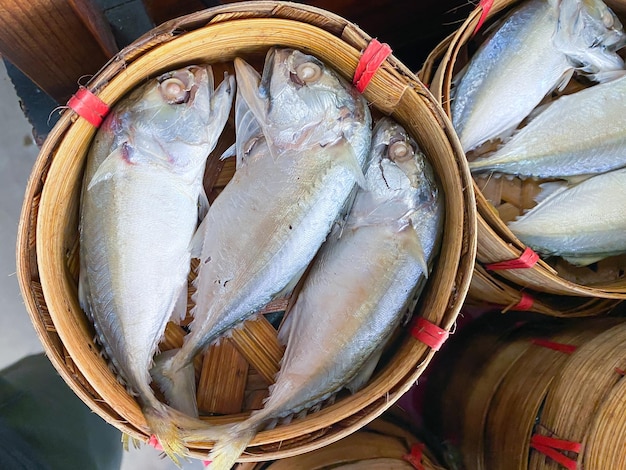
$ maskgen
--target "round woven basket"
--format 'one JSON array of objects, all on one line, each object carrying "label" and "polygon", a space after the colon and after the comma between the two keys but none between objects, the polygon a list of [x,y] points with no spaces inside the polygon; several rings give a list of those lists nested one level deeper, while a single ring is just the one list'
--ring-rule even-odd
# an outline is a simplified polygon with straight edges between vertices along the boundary
[{"label": "round woven basket", "polygon": [[584,469],[622,468],[624,457],[624,434],[614,437],[606,431],[620,432],[624,416],[607,411],[609,404],[616,406],[618,392],[624,400],[623,382],[626,322],[618,316],[553,322],[540,325],[535,322],[519,323],[517,328],[501,323],[491,332],[462,332],[462,347],[455,352],[464,356],[464,362],[450,368],[448,382],[433,383],[430,397],[441,393],[441,403],[433,404],[435,411],[428,418],[430,422],[444,421],[447,416],[442,412],[451,405],[450,398],[455,398],[456,418],[439,431],[441,436],[462,460],[461,467],[470,470],[501,468],[514,469],[562,469],[549,452],[535,448],[536,436],[540,435],[581,445],[577,452],[563,454]]},{"label": "round woven basket", "polygon": [[325,447],[311,452],[288,458],[266,463],[240,463],[235,470],[280,470],[305,469],[328,470],[332,469],[407,470],[418,468],[425,470],[443,470],[434,454],[427,445],[402,424],[396,422],[385,414],[368,424],[357,432]]},{"label": "round woven basket", "polygon": [[[469,295],[473,298],[484,299],[508,306],[514,305],[515,295],[510,289],[521,290],[535,299],[535,292],[563,296],[611,299],[626,299],[626,256],[618,256],[601,261],[590,267],[577,268],[557,257],[545,260],[541,259],[527,268],[482,269]],[[487,266],[506,261],[519,259],[528,249],[508,228],[506,223],[533,205],[539,182],[530,179],[475,177],[474,182],[477,204],[477,225],[478,233],[477,266]],[[450,117],[450,94],[453,78],[467,62],[481,39],[486,26],[477,29],[482,23],[496,20],[521,2],[513,0],[495,0],[491,2],[480,2],[454,34],[450,35],[432,51],[418,75],[441,104]],[[537,294],[535,303],[529,306],[528,310],[556,316],[579,316],[600,314],[611,304],[569,299],[565,302],[572,315],[560,309],[558,300],[555,304]],[[624,1],[606,2],[619,13],[624,11]]]},{"label": "round woven basket", "polygon": [[[94,329],[79,306],[77,297],[78,261],[78,213],[83,165],[96,128],[70,110],[65,111],[43,145],[27,186],[19,230],[17,262],[22,293],[36,329],[51,361],[74,391],[96,413],[128,435],[146,442],[151,435],[138,405],[110,371],[94,340]],[[110,107],[145,79],[190,63],[226,63],[239,56],[253,63],[261,61],[267,50],[274,45],[297,48],[321,58],[346,78],[351,80],[361,55],[372,38],[345,19],[322,10],[298,4],[266,1],[236,3],[195,13],[163,24],[124,49],[85,85]],[[414,314],[448,331],[452,327],[466,295],[474,265],[476,245],[475,204],[471,180],[460,145],[445,114],[430,93],[407,68],[391,54],[382,64],[363,93],[376,113],[390,115],[407,128],[429,158],[445,192],[445,220],[441,251]],[[335,403],[305,417],[259,433],[240,460],[255,461],[283,458],[320,448],[355,431],[381,414],[413,385],[436,352],[410,335],[410,327],[400,331],[368,385],[354,395],[340,394]],[[259,407],[278,368],[282,351],[270,322],[265,318],[249,323],[223,347],[213,348],[197,359],[199,407],[208,423],[231,423]],[[218,159],[220,149],[232,144],[224,140],[209,158],[205,183],[208,196],[214,197],[233,175],[234,168]],[[183,327],[169,324],[161,350],[179,346],[185,334]],[[205,458],[212,445],[208,442],[189,449],[191,457]],[[280,299],[265,308],[265,314],[284,310],[290,299]],[[244,377],[233,385],[231,377]]]}]

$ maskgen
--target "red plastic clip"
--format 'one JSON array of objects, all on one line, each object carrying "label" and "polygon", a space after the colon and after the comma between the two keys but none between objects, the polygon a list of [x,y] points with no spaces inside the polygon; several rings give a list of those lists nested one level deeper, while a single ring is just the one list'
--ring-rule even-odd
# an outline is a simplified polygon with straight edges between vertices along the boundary
[{"label": "red plastic clip", "polygon": [[148,441],[148,444],[157,450],[162,451],[163,451],[163,448],[155,435],[151,435]]},{"label": "red plastic clip", "polygon": [[422,462],[423,452],[425,448],[425,444],[417,442],[413,445],[409,454],[405,454],[402,458],[410,464],[414,469],[419,470],[425,470]]},{"label": "red plastic clip", "polygon": [[539,259],[539,255],[532,250],[531,248],[527,247],[524,251],[519,258],[515,259],[492,263],[485,265],[486,270],[498,270],[519,269],[523,269],[532,268],[536,264]]},{"label": "red plastic clip", "polygon": [[353,79],[353,83],[357,90],[361,93],[365,90],[375,73],[387,57],[391,54],[392,50],[388,44],[384,43],[380,43],[377,39],[373,39],[368,45],[362,54],[356,68]]},{"label": "red plastic clip", "polygon": [[533,344],[567,354],[571,354],[575,352],[578,346],[567,344],[559,343],[548,340],[540,339],[533,339],[532,342]]},{"label": "red plastic clip", "polygon": [[76,93],[71,97],[67,104],[72,110],[85,119],[95,127],[99,128],[110,109],[108,105],[86,88],[80,87]]},{"label": "red plastic clip", "polygon": [[203,460],[202,462],[204,467],[209,467],[209,465],[210,465],[212,461],[208,460]]},{"label": "red plastic clip", "polygon": [[559,439],[537,434],[534,434],[531,439],[530,445],[532,448],[545,455],[569,470],[577,470],[577,461],[564,455],[561,451],[569,451],[577,453],[581,452],[582,446],[580,443]]},{"label": "red plastic clip", "polygon": [[493,0],[481,0],[478,6],[482,8],[481,15],[477,24],[474,30],[473,34],[476,34],[482,26],[486,20],[489,12],[493,5]]},{"label": "red plastic clip", "polygon": [[534,301],[533,297],[526,293],[522,292],[521,297],[518,303],[510,308],[512,309],[510,310],[521,311],[527,311],[531,309],[534,303]]},{"label": "red plastic clip", "polygon": [[416,339],[420,341],[436,351],[438,351],[443,344],[447,339],[449,335],[447,331],[432,323],[422,317],[418,317],[411,331],[411,335]]}]

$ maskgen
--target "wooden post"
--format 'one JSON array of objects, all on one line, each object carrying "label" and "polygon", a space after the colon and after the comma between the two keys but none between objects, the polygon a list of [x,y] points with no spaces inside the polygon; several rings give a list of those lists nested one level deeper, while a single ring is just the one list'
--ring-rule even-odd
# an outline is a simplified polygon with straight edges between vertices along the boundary
[{"label": "wooden post", "polygon": [[0,0],[0,54],[19,69],[43,90],[58,102],[64,104],[78,87],[79,78],[96,73],[118,50],[109,26],[97,5],[91,0],[31,0],[27,2],[20,0]]}]

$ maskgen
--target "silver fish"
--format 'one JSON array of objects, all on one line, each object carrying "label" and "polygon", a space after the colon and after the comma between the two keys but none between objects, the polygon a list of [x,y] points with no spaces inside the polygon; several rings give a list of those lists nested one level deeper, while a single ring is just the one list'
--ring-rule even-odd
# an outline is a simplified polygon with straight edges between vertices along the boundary
[{"label": "silver fish", "polygon": [[371,376],[387,341],[394,330],[414,305],[414,300],[421,290],[439,244],[443,218],[443,197],[438,188],[430,165],[403,128],[387,117],[378,123],[374,133],[371,164],[366,174],[366,190],[358,191],[352,209],[344,225],[336,227],[316,258],[279,336],[287,345],[276,380],[262,409],[252,413],[248,419],[223,430],[208,458],[212,461],[211,469],[228,469],[262,427],[275,420],[299,413],[319,404],[345,387],[354,392],[364,386]]},{"label": "silver fish", "polygon": [[551,183],[552,189],[545,190],[551,192],[533,208],[523,215],[508,224],[512,232],[522,241],[540,254],[560,256],[575,265],[584,266],[610,256],[626,253],[626,206],[624,202],[624,189],[626,185],[626,169],[619,169],[592,177],[574,186],[558,185]]},{"label": "silver fish", "polygon": [[173,355],[163,354],[152,373],[171,405],[191,415],[197,415],[192,360],[199,352],[258,311],[265,304],[297,281],[325,239],[357,182],[363,180],[363,170],[371,142],[371,118],[366,100],[352,86],[316,58],[291,49],[271,49],[267,55],[262,78],[250,65],[240,59],[235,60],[238,89],[236,108],[237,168],[234,176],[214,202],[199,231],[201,246],[200,264],[195,284],[197,291],[190,330],[181,349]]},{"label": "silver fish", "polygon": [[190,244],[198,223],[199,203],[205,198],[202,183],[206,159],[215,146],[229,115],[235,89],[234,77],[227,77],[215,92],[211,67],[189,66],[160,76],[135,90],[115,107],[98,132],[88,155],[82,194],[80,228],[80,267],[79,294],[81,306],[92,320],[105,353],[123,382],[138,399],[151,432],[156,435],[165,451],[174,460],[185,452],[172,419],[179,415],[157,400],[151,388],[149,371],[153,356],[169,319],[185,313],[188,274],[190,267]]},{"label": "silver fish", "polygon": [[475,172],[494,171],[528,177],[559,178],[601,173],[626,166],[626,115],[624,108],[624,99],[626,99],[626,74],[620,78],[593,86],[570,95],[560,97],[539,114],[494,153],[485,158],[481,158],[469,163],[470,169]]},{"label": "silver fish", "polygon": [[576,69],[595,75],[598,79],[608,72],[623,69],[623,61],[614,51],[624,43],[626,37],[618,18],[599,0],[530,0],[514,11],[497,30],[479,49],[460,76],[455,79],[451,108],[453,124],[465,151],[469,151],[492,139],[508,136],[532,111],[549,92],[565,83]]}]

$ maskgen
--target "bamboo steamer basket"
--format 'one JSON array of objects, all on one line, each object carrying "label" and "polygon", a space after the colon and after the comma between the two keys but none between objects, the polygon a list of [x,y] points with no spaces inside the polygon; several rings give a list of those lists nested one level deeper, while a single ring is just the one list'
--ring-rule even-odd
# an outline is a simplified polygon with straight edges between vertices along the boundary
[{"label": "bamboo steamer basket", "polygon": [[[20,284],[27,308],[48,357],[75,393],[96,413],[131,437],[146,442],[151,435],[137,403],[111,373],[94,340],[94,331],[77,301],[78,255],[78,212],[83,164],[96,129],[69,109],[65,111],[43,145],[27,186],[18,235],[17,260]],[[263,1],[237,3],[209,9],[164,23],[124,49],[85,85],[110,107],[145,79],[190,63],[226,63],[239,56],[260,62],[271,45],[294,47],[317,56],[351,80],[360,57],[371,38],[358,27],[327,11],[293,3]],[[377,114],[391,115],[409,130],[430,159],[445,194],[446,213],[441,251],[414,313],[419,316],[447,331],[453,326],[468,289],[475,258],[476,242],[475,202],[469,173],[457,138],[440,106],[418,79],[392,55],[377,70],[364,94]],[[258,434],[240,460],[244,462],[284,458],[317,449],[345,437],[380,415],[411,387],[429,363],[436,351],[412,337],[406,329],[400,331],[368,385],[354,395],[340,394],[335,401],[317,412]],[[235,422],[259,407],[278,368],[282,350],[277,341],[275,328],[264,318],[247,323],[233,338],[197,359],[199,408],[211,414],[201,418],[212,424]],[[208,159],[205,186],[210,197],[215,196],[235,172],[231,164],[217,161],[219,147]],[[170,324],[160,348],[164,350],[180,345],[186,332],[182,327]],[[203,443],[188,449],[191,457],[205,458],[212,443]],[[280,299],[265,308],[264,313],[285,311],[290,299]],[[220,142],[221,149],[233,142]],[[205,385],[215,379],[215,387]]]},{"label": "bamboo steamer basket", "polygon": [[[469,296],[475,299],[497,299],[498,303],[509,307],[514,301],[516,296],[510,290],[511,285],[519,291],[545,293],[561,296],[613,299],[626,299],[626,256],[618,256],[598,262],[594,268],[576,268],[560,258],[540,259],[532,268],[491,271],[482,270],[479,275],[482,280],[474,283]],[[533,198],[539,192],[538,181],[503,178],[475,177],[474,182],[477,203],[478,233],[477,266],[518,259],[527,248],[508,228],[506,223],[534,204]],[[418,75],[441,104],[450,117],[450,94],[453,78],[468,60],[470,55],[476,48],[476,40],[486,28],[476,31],[480,24],[501,18],[508,11],[521,3],[513,0],[482,1],[470,14],[458,30],[443,41],[432,51]],[[595,315],[602,312],[606,304],[580,299],[574,316]],[[564,312],[559,312],[558,303],[545,303],[539,295],[535,304],[529,310],[550,315],[567,316]],[[619,13],[624,13],[623,1],[606,2]],[[566,300],[570,305],[575,300]]]},{"label": "bamboo steamer basket", "polygon": [[[585,469],[623,468],[609,463],[612,455],[621,454],[615,459],[624,458],[623,451],[615,451],[609,447],[625,440],[623,435],[608,443],[598,436],[597,428],[620,430],[623,415],[607,413],[604,407],[611,400],[616,400],[612,395],[623,381],[625,320],[620,317],[560,320],[539,325],[531,320],[512,331],[500,325],[501,335],[499,343],[488,353],[484,348],[474,355],[474,347],[483,341],[494,344],[495,332],[471,332],[471,338],[457,354],[470,355],[473,359],[450,369],[451,378],[448,384],[460,389],[456,391],[456,436],[451,440],[448,434],[439,437],[458,450],[462,462],[455,462],[466,470],[499,468],[514,469],[555,469],[562,468],[551,459],[530,447],[532,435],[538,434],[583,444],[582,452],[572,456]],[[437,385],[435,392],[451,393]],[[429,419],[445,419],[443,415]],[[591,435],[597,439],[592,446]]]},{"label": "bamboo steamer basket", "polygon": [[[403,423],[399,423],[384,414],[356,432],[338,441],[320,449],[296,456],[271,462],[261,463],[239,463],[235,470],[286,470],[297,469],[320,470],[340,469],[381,470],[410,470],[416,468],[421,468],[425,470],[443,470],[436,456],[424,442]],[[422,466],[417,467],[407,461],[413,450],[416,461]]]}]

